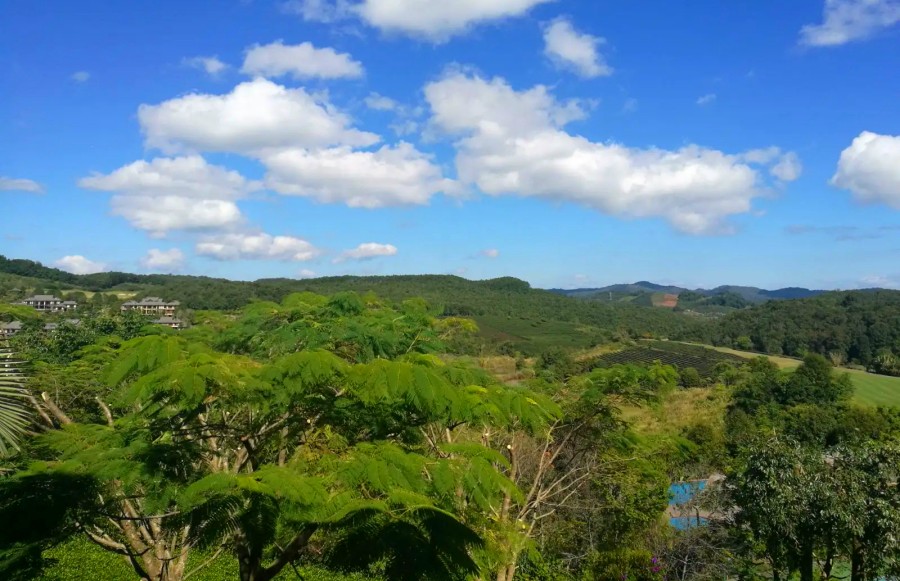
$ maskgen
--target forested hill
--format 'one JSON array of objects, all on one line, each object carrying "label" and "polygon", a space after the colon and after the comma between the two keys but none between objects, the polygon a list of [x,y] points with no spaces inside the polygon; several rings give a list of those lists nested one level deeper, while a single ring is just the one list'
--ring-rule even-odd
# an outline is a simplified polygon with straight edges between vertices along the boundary
[{"label": "forested hill", "polygon": [[709,289],[690,289],[683,287],[668,285],[661,285],[646,281],[641,281],[629,284],[617,284],[599,288],[557,289],[550,290],[562,295],[585,299],[607,300],[611,296],[618,299],[634,297],[654,293],[675,294],[673,295],[692,294],[707,297],[714,297],[722,295],[736,295],[748,303],[761,303],[773,300],[782,300],[814,297],[827,291],[795,287],[768,290],[757,287],[747,286],[724,285]]},{"label": "forested hill", "polygon": [[877,290],[830,292],[811,298],[769,302],[752,308],[734,312],[718,320],[708,328],[713,334],[708,338],[715,344],[776,354],[800,356],[809,351],[825,355],[840,363],[856,363],[869,366],[880,356],[885,356],[887,352],[900,353],[900,291]]},{"label": "forested hill", "polygon": [[145,275],[111,272],[88,275],[74,275],[27,260],[10,260],[0,256],[0,294],[13,299],[12,289],[58,293],[78,291],[135,296],[159,296],[169,300],[179,300],[185,308],[197,310],[234,310],[256,300],[280,301],[290,293],[304,291],[326,294],[348,291],[371,293],[392,301],[415,297],[425,298],[435,314],[468,316],[476,319],[485,337],[496,343],[508,342],[524,352],[539,352],[551,346],[586,347],[609,340],[615,336],[678,338],[700,334],[701,321],[684,315],[627,304],[615,305],[581,301],[531,287],[527,282],[509,277],[480,281],[472,281],[451,275],[347,276],[300,280],[292,279],[264,279],[250,282],[181,275]]}]

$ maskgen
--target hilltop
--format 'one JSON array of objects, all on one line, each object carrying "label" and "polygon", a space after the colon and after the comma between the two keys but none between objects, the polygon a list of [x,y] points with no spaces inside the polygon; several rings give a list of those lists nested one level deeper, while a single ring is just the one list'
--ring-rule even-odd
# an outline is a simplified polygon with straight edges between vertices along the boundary
[{"label": "hilltop", "polygon": [[749,304],[757,304],[767,302],[771,300],[783,300],[807,298],[819,295],[829,291],[808,289],[799,287],[789,287],[771,290],[751,286],[723,285],[710,289],[697,288],[693,289],[671,285],[662,285],[646,281],[640,281],[629,284],[617,284],[596,288],[556,289],[549,289],[553,292],[567,296],[584,299],[607,300],[633,300],[645,295],[659,293],[663,294],[680,295],[687,293],[693,293],[708,297],[713,297],[725,294],[737,295]]}]

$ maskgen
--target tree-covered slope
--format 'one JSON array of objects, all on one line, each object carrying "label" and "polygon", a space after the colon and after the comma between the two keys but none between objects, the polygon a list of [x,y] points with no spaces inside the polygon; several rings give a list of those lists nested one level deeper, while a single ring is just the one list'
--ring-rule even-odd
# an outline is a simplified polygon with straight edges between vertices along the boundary
[{"label": "tree-covered slope", "polygon": [[414,297],[425,298],[434,315],[455,315],[475,318],[484,330],[482,337],[492,343],[510,342],[515,350],[534,353],[555,345],[577,348],[591,346],[618,336],[679,337],[697,335],[703,323],[688,316],[626,304],[605,304],[594,301],[580,301],[548,291],[532,288],[527,282],[511,277],[477,281],[446,275],[346,276],[302,280],[290,279],[263,279],[251,282],[182,275],[142,275],[112,272],[89,275],[74,275],[27,260],[10,260],[0,256],[0,280],[0,295],[12,288],[22,289],[23,282],[32,290],[55,292],[78,290],[98,292],[127,292],[142,296],[157,296],[180,301],[183,307],[195,310],[234,310],[256,301],[280,301],[290,293],[308,291],[323,294],[332,294],[345,291],[376,294],[395,302]]},{"label": "tree-covered slope", "polygon": [[769,302],[752,308],[732,313],[716,322],[710,329],[713,333],[709,338],[716,344],[768,353],[800,356],[809,351],[829,356],[841,362],[850,362],[871,365],[881,351],[887,350],[896,353],[900,352],[900,291],[875,290],[863,291],[829,292],[812,298]]}]

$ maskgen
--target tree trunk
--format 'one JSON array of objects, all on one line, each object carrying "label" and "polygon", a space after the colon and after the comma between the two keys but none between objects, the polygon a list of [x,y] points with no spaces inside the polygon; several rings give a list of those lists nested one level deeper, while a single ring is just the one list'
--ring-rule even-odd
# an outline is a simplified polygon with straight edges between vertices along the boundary
[{"label": "tree trunk", "polygon": [[814,581],[814,562],[813,547],[811,543],[810,543],[803,547],[800,565],[800,577],[801,581]]},{"label": "tree trunk", "polygon": [[263,566],[262,561],[263,557],[262,552],[251,549],[248,545],[245,538],[239,537],[235,550],[239,563],[239,575],[241,581],[269,581],[278,575],[284,567],[296,560],[308,544],[311,537],[317,529],[319,525],[311,524],[297,534],[283,550],[274,563],[267,567]]},{"label": "tree trunk", "polygon": [[867,578],[864,555],[861,547],[858,542],[854,542],[851,557],[851,581],[867,581]]},{"label": "tree trunk", "polygon": [[835,551],[833,546],[829,546],[828,550],[827,550],[825,562],[822,565],[821,577],[822,581],[828,581],[831,577],[831,573],[833,569],[835,555]]}]

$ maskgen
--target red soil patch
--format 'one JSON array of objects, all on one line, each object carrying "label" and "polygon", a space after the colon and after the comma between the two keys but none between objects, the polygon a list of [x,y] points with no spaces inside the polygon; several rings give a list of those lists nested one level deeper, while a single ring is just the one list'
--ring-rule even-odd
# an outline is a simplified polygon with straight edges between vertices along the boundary
[{"label": "red soil patch", "polygon": [[658,302],[658,306],[669,308],[673,308],[677,306],[678,302],[678,295],[672,294],[664,294],[662,301]]}]

